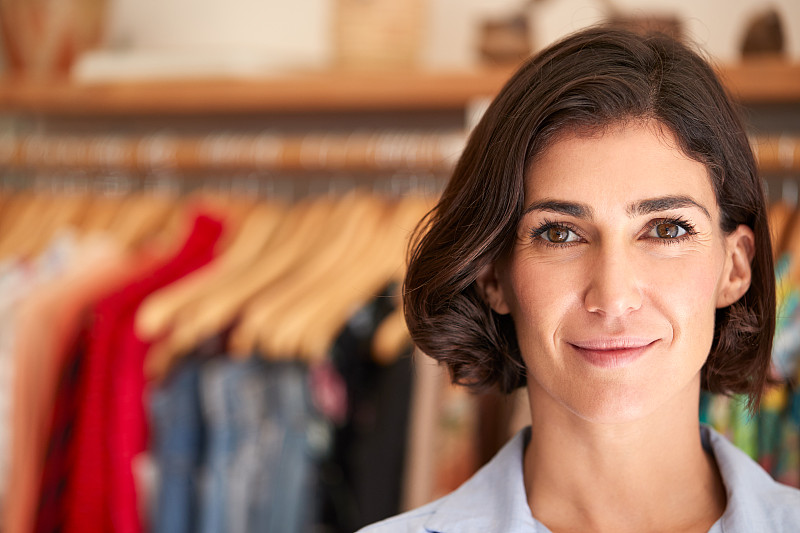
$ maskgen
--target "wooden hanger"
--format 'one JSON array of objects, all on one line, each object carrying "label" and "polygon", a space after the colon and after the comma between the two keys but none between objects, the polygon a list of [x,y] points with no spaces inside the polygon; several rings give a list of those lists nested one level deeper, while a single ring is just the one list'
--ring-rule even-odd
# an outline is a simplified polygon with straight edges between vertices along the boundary
[{"label": "wooden hanger", "polygon": [[312,261],[307,261],[288,278],[281,281],[278,294],[262,296],[245,312],[241,327],[249,327],[255,338],[249,338],[255,345],[263,355],[273,358],[296,357],[299,339],[303,336],[304,317],[320,306],[328,308],[336,303],[328,298],[331,287],[340,283],[348,267],[358,262],[357,275],[362,276],[370,270],[369,243],[382,244],[380,230],[387,212],[387,204],[373,195],[360,195],[358,206],[349,212],[346,219],[325,248],[316,250]]},{"label": "wooden hanger", "polygon": [[249,213],[234,236],[232,243],[219,257],[203,268],[148,297],[141,305],[136,316],[136,330],[140,337],[149,340],[153,340],[167,332],[181,311],[187,308],[203,297],[208,288],[232,281],[231,276],[235,276],[247,266],[253,263],[272,237],[285,213],[286,208],[272,202],[262,202]]},{"label": "wooden hanger", "polygon": [[52,207],[53,194],[38,191],[22,197],[18,200],[18,209],[15,220],[11,220],[6,230],[0,237],[0,260],[13,256],[21,257],[24,246],[31,234],[36,234],[44,229],[48,207]]},{"label": "wooden hanger", "polygon": [[79,229],[86,215],[92,209],[92,197],[85,193],[55,195],[52,204],[52,210],[38,233],[32,235],[23,248],[22,254],[26,256],[37,256],[48,247],[60,230],[71,228],[74,232]]},{"label": "wooden hanger", "polygon": [[118,214],[108,228],[109,232],[122,247],[129,250],[136,249],[146,240],[151,241],[159,235],[166,240],[171,241],[169,246],[174,246],[178,226],[181,236],[187,232],[183,220],[183,209],[180,201],[173,197],[159,194],[145,193],[138,193],[126,196]]},{"label": "wooden hanger", "polygon": [[372,340],[371,347],[371,352],[373,360],[382,365],[389,365],[395,362],[400,354],[409,350],[413,344],[406,325],[401,304],[398,308],[391,313],[380,323]]},{"label": "wooden hanger", "polygon": [[19,220],[22,213],[25,209],[28,202],[32,201],[33,194],[29,190],[12,194],[6,201],[0,214],[0,243],[7,238],[9,234],[13,232],[15,226]]},{"label": "wooden hanger", "polygon": [[121,196],[97,195],[93,200],[91,204],[91,208],[86,214],[80,228],[81,232],[84,236],[101,233],[108,233],[111,226],[124,208],[126,196]]},{"label": "wooden hanger", "polygon": [[288,261],[279,276],[273,276],[268,283],[260,284],[251,301],[241,308],[241,319],[230,335],[229,348],[232,354],[243,356],[249,355],[256,346],[260,330],[276,312],[281,312],[293,299],[298,297],[298,282],[305,283],[319,275],[329,266],[331,256],[341,252],[343,245],[354,231],[354,227],[369,208],[362,193],[353,192],[346,195],[336,201],[333,209],[322,213],[324,219],[312,228],[311,234],[298,240],[299,247]]},{"label": "wooden hanger", "polygon": [[[413,344],[406,325],[401,295],[395,295],[398,300],[396,309],[381,322],[373,338],[371,352],[375,361],[381,364],[392,364],[399,355],[407,351]],[[432,209],[434,201],[423,197],[419,196],[414,198],[417,202],[417,211],[410,216],[405,237],[404,250],[408,249],[410,238],[420,222]],[[402,289],[402,283],[405,276],[407,265],[405,256],[402,265],[402,269],[397,272],[397,277],[393,280],[396,284],[398,291]]]},{"label": "wooden hanger", "polygon": [[314,237],[325,224],[335,205],[331,198],[303,201],[290,209],[280,222],[272,237],[255,261],[233,279],[221,280],[219,285],[208,287],[205,294],[190,307],[182,310],[174,319],[172,330],[148,352],[145,367],[148,377],[159,379],[165,376],[178,357],[189,351],[204,339],[227,328],[236,318],[242,309],[262,288],[281,276],[293,263],[297,256],[303,252],[304,248],[315,243]]},{"label": "wooden hanger", "polygon": [[[226,228],[230,227],[234,235],[235,229],[256,203],[251,199],[218,194],[208,191],[197,191],[185,196],[175,196],[148,192],[132,195],[126,208],[110,230],[127,249],[135,249],[145,245],[167,256],[175,252],[181,247],[190,231],[194,216],[198,213],[205,213],[225,221]],[[228,245],[225,234],[219,244],[220,250]]]},{"label": "wooden hanger", "polygon": [[24,239],[26,228],[42,223],[42,213],[44,208],[48,205],[49,195],[43,191],[27,191],[20,194],[18,199],[15,203],[15,210],[14,217],[10,216],[6,219],[4,231],[0,236],[0,256],[17,255],[15,249],[18,245],[17,243]]},{"label": "wooden hanger", "polygon": [[[355,252],[358,248],[341,245],[355,242],[353,236],[346,238],[348,227],[361,229],[353,234],[363,239],[367,249],[373,252],[368,261],[382,256],[392,268],[371,270],[380,281],[371,282],[375,289],[360,298],[360,302],[367,301],[393,276],[402,275],[402,263],[407,235],[427,208],[418,203],[413,215],[405,214],[401,239],[389,238],[389,232],[376,224],[364,224],[368,220],[381,220],[381,214],[385,215],[385,224],[399,220],[401,209],[387,210],[384,204],[377,203],[374,195],[352,194],[335,201],[329,198],[302,203],[289,211],[257,260],[233,281],[227,280],[218,287],[211,287],[201,298],[178,313],[173,328],[162,341],[155,344],[147,356],[146,370],[149,377],[163,377],[181,354],[188,352],[202,340],[224,329],[240,314],[240,319],[231,336],[231,355],[249,356],[262,336],[261,326],[270,323],[268,316],[283,322],[294,302],[306,298],[317,305],[316,311],[330,305],[329,293],[321,290],[332,285],[331,277],[325,277],[325,272],[340,267],[337,271],[340,278],[348,274],[357,278],[362,276],[366,256]],[[335,326],[325,325],[329,343],[349,316],[349,308]],[[375,247],[372,243],[383,243],[397,251],[399,259],[387,260],[388,254]],[[314,349],[314,357],[327,352],[323,349]],[[295,335],[291,344],[300,345],[296,339],[305,336]],[[392,247],[387,244],[396,240],[400,245]],[[243,325],[252,329],[243,335]],[[313,283],[313,279],[325,281],[320,285]],[[337,241],[339,246],[332,246],[331,241]],[[281,350],[279,356],[290,355]],[[360,219],[361,205],[365,206]],[[411,204],[403,202],[407,210]]]},{"label": "wooden hanger", "polygon": [[332,268],[326,270],[326,275],[297,284],[307,290],[300,297],[284,303],[280,313],[274,314],[258,328],[260,352],[268,357],[297,356],[311,363],[318,362],[327,355],[336,337],[354,312],[376,297],[383,288],[402,273],[403,256],[408,235],[422,214],[418,199],[407,198],[397,205],[390,207],[382,201],[373,224],[359,226],[360,231],[349,240],[346,254],[335,262]]},{"label": "wooden hanger", "polygon": [[344,267],[340,279],[340,283],[330,286],[330,290],[324,297],[331,304],[326,308],[319,308],[317,314],[306,321],[306,329],[300,338],[300,353],[302,358],[313,362],[319,360],[327,355],[336,337],[349,319],[355,309],[361,308],[372,299],[391,282],[400,280],[403,276],[405,252],[409,236],[414,227],[427,209],[426,203],[422,203],[419,198],[407,197],[400,204],[393,214],[384,224],[379,239],[383,242],[383,246],[370,246],[364,253],[365,257],[371,253],[372,257],[364,260],[368,268],[360,268],[358,262]]}]

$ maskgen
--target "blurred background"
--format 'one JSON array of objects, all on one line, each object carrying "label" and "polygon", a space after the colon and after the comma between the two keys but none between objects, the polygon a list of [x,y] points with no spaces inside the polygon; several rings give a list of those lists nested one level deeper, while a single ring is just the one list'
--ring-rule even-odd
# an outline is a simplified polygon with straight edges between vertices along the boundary
[{"label": "blurred background", "polygon": [[782,482],[800,487],[800,308],[800,217],[800,4],[795,0],[304,0],[0,0],[0,530],[6,533],[38,531],[211,531],[345,532],[431,500],[456,488],[526,422],[526,397],[473,396],[449,385],[446,373],[412,348],[398,305],[406,245],[412,229],[434,203],[483,109],[524,58],[570,32],[604,20],[639,31],[666,31],[703,49],[744,112],[770,204],[781,308],[772,365],[777,382],[756,416],[749,416],[740,398],[702,397],[701,420],[717,427]]}]

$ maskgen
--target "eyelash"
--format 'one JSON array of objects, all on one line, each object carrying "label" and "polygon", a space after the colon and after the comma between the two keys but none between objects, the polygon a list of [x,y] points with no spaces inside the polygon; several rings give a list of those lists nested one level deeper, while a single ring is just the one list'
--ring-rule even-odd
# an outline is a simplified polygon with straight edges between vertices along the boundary
[{"label": "eyelash", "polygon": [[[659,244],[668,245],[673,245],[693,237],[697,232],[693,224],[681,217],[671,217],[652,220],[646,225],[643,233],[647,234],[660,224],[672,224],[680,227],[686,231],[683,235],[670,239],[654,238]],[[531,230],[530,235],[531,239],[538,244],[555,248],[562,248],[577,244],[581,241],[576,241],[564,243],[553,243],[541,238],[544,233],[553,228],[563,228],[568,230],[582,239],[579,232],[576,227],[568,223],[554,221],[545,219],[541,225]]]},{"label": "eyelash", "polygon": [[554,248],[561,248],[578,244],[578,242],[560,243],[553,243],[541,238],[542,234],[553,228],[563,228],[575,233],[579,238],[580,235],[576,228],[570,224],[545,219],[541,225],[531,231],[531,239],[538,244]]},{"label": "eyelash", "polygon": [[686,233],[680,236],[670,239],[665,239],[655,238],[660,244],[669,245],[673,245],[693,237],[697,232],[693,224],[681,217],[672,217],[653,220],[646,227],[646,233],[648,233],[657,226],[661,224],[672,224],[680,227],[684,229]]}]

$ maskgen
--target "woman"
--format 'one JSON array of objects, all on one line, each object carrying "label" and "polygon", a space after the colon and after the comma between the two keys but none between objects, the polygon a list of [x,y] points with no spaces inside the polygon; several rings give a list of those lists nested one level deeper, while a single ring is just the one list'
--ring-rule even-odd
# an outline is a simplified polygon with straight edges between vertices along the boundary
[{"label": "woman", "polygon": [[699,391],[749,395],[751,409],[756,409],[767,379],[775,315],[774,282],[765,204],[752,154],[740,117],[708,64],[685,46],[661,35],[645,37],[607,28],[592,28],[572,35],[535,56],[509,80],[475,130],[438,205],[413,249],[405,286],[405,314],[412,336],[421,349],[447,366],[454,381],[477,390],[528,388],[532,425],[510,441],[493,460],[455,492],[424,507],[366,529],[371,532],[605,531],[768,532],[800,530],[800,492],[775,483],[760,467],[713,430],[698,424]]}]

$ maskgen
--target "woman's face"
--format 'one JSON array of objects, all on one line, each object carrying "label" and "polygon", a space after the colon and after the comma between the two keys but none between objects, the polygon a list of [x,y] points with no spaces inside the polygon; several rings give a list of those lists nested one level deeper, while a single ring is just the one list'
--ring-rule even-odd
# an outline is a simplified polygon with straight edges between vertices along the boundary
[{"label": "woman's face", "polygon": [[735,255],[736,249],[747,257],[747,286],[753,234],[744,225],[727,237],[720,229],[719,210],[705,165],[688,158],[679,150],[671,134],[652,123],[616,127],[596,136],[563,135],[535,161],[526,178],[525,207],[513,252],[478,280],[494,310],[512,315],[526,365],[532,402],[553,402],[589,421],[616,422],[640,418],[664,406],[688,404],[677,400],[697,401],[700,372],[712,345],[715,309],[733,302],[744,293],[737,277],[743,268]]}]

